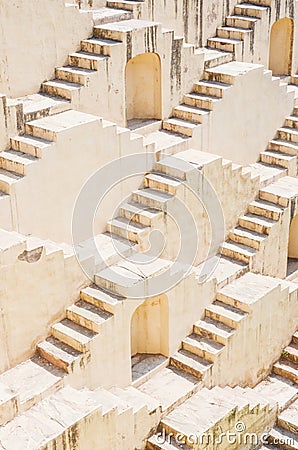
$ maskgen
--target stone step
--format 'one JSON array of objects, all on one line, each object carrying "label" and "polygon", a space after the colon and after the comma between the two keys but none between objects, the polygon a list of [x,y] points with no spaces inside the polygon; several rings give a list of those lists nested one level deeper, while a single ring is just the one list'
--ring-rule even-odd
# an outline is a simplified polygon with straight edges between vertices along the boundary
[{"label": "stone step", "polygon": [[296,128],[292,128],[284,126],[284,127],[278,129],[277,134],[277,138],[283,140],[285,140],[291,142],[298,143],[298,131]]},{"label": "stone step", "polygon": [[197,321],[194,325],[194,332],[199,335],[205,337],[218,343],[222,345],[226,345],[234,333],[235,329],[217,320],[212,319],[208,317],[204,317],[206,319]]},{"label": "stone step", "polygon": [[203,50],[204,56],[204,67],[205,69],[215,67],[221,64],[227,63],[232,61],[233,59],[233,54],[229,52],[225,52],[220,50],[214,49],[208,47],[204,47],[201,49],[197,49],[198,52]]},{"label": "stone step", "polygon": [[24,153],[30,155],[37,158],[41,158],[46,151],[53,145],[53,142],[39,138],[29,135],[23,134],[10,139],[12,149],[18,152]]},{"label": "stone step", "polygon": [[279,221],[283,213],[284,209],[284,208],[280,206],[270,202],[259,199],[250,203],[248,207],[248,211],[251,213],[266,217],[267,218],[272,220]]},{"label": "stone step", "polygon": [[239,217],[238,222],[241,227],[263,235],[269,235],[273,226],[277,223],[277,221],[265,217],[261,215],[251,214],[253,213],[248,213],[244,215]]},{"label": "stone step", "polygon": [[273,150],[282,152],[290,155],[297,156],[298,152],[298,144],[296,143],[281,139],[274,139],[270,141],[268,146],[268,150]]},{"label": "stone step", "polygon": [[254,4],[248,3],[243,3],[235,6],[234,11],[235,15],[240,15],[257,18],[262,19],[265,13],[267,12],[268,8],[263,6],[259,6]]},{"label": "stone step", "polygon": [[216,96],[212,96],[205,94],[199,94],[195,92],[191,93],[186,95],[185,94],[183,99],[184,103],[184,104],[197,108],[201,108],[205,110],[210,110],[210,111],[214,109],[214,105],[219,102],[220,98]]},{"label": "stone step", "polygon": [[287,117],[285,121],[285,127],[289,128],[296,129],[298,128],[298,117],[295,115],[291,115]]},{"label": "stone step", "polygon": [[18,413],[21,413],[25,411],[41,401],[41,400],[55,392],[63,386],[65,372],[64,372],[40,357],[36,356],[10,369],[0,375],[0,383],[7,386],[11,390],[19,397],[19,402]]},{"label": "stone step", "polygon": [[288,170],[288,175],[292,176],[296,176],[297,170],[297,156],[289,155],[289,154],[278,151],[272,150],[266,150],[265,152],[261,152],[260,155],[260,159],[263,163],[276,165],[287,168]]},{"label": "stone step", "polygon": [[173,116],[180,119],[186,120],[192,122],[196,124],[198,123],[199,124],[203,123],[204,119],[205,118],[210,114],[210,110],[206,109],[203,109],[192,106],[185,104],[181,104],[173,109]]},{"label": "stone step", "polygon": [[118,306],[121,305],[125,298],[110,291],[99,289],[97,285],[93,285],[85,288],[81,290],[80,295],[81,299],[96,306],[101,309],[109,313],[114,314]]},{"label": "stone step", "polygon": [[[127,11],[123,9],[116,9],[109,7],[104,7],[102,8],[94,10],[92,10],[93,16],[93,21],[95,25],[101,25],[106,23],[119,22],[123,20],[126,20],[133,19],[133,15],[132,12]],[[85,11],[88,15],[89,11],[89,10]],[[82,8],[81,11],[82,13]]]},{"label": "stone step", "polygon": [[298,384],[298,371],[297,364],[294,363],[286,359],[280,359],[278,362],[273,365],[273,373],[274,373],[288,379],[297,384]]},{"label": "stone step", "polygon": [[198,125],[198,123],[194,123],[180,118],[174,117],[164,121],[162,125],[163,129],[174,133],[181,134],[188,137],[192,137],[193,131]]},{"label": "stone step", "polygon": [[17,101],[22,103],[23,107],[24,123],[44,117],[60,113],[72,109],[69,101],[60,97],[55,97],[51,96],[41,93],[37,93],[22,97],[17,99]]},{"label": "stone step", "polygon": [[279,411],[283,411],[290,405],[298,398],[298,387],[296,384],[285,378],[277,375],[272,374],[267,378],[258,384],[254,389],[256,393],[260,393],[264,397],[274,401],[278,406]]},{"label": "stone step", "polygon": [[92,37],[92,38],[84,40],[81,41],[81,51],[84,52],[91,54],[103,55],[107,56],[111,56],[111,51],[115,48],[121,46],[119,45],[123,45],[122,42],[117,41],[109,39],[100,38]]},{"label": "stone step", "polygon": [[282,354],[283,358],[293,362],[294,363],[298,365],[298,344],[293,342],[291,342],[284,350]]},{"label": "stone step", "polygon": [[129,386],[125,388],[113,387],[110,391],[119,398],[123,401],[128,403],[132,405],[134,414],[135,414],[142,410],[146,410],[146,414],[152,415],[156,413],[161,410],[161,406],[159,402],[148,395],[142,392],[138,389],[132,386]]},{"label": "stone step", "polygon": [[48,95],[52,95],[57,97],[61,97],[70,100],[72,99],[73,92],[79,90],[82,86],[78,83],[72,83],[70,82],[57,79],[54,79],[43,83],[41,87],[43,93],[44,92],[48,94]]},{"label": "stone step", "polygon": [[145,206],[159,210],[165,211],[167,207],[167,202],[173,199],[173,195],[159,190],[147,188],[145,189],[140,189],[132,193],[132,200]]},{"label": "stone step", "polygon": [[224,93],[231,89],[232,85],[230,84],[217,81],[207,80],[203,80],[194,84],[194,91],[199,94],[202,95],[206,95],[214,97],[222,98],[224,95]]},{"label": "stone step", "polygon": [[70,320],[76,323],[81,326],[86,328],[96,333],[100,333],[102,325],[109,319],[113,316],[109,313],[88,302],[86,302],[83,300],[79,300],[78,302],[72,305],[66,309],[66,317]]},{"label": "stone step", "polygon": [[237,40],[243,40],[252,33],[251,29],[244,28],[231,26],[222,26],[217,28],[217,36],[221,38],[225,38]]},{"label": "stone step", "polygon": [[176,195],[177,191],[177,190],[182,184],[181,180],[171,177],[165,174],[153,172],[148,174],[145,177],[145,187],[166,192],[173,195]]},{"label": "stone step", "polygon": [[252,248],[253,248],[259,251],[262,244],[267,237],[267,235],[261,234],[255,231],[249,230],[246,228],[242,228],[241,226],[237,226],[236,228],[229,233],[229,239],[233,241],[234,242],[239,243]]},{"label": "stone step", "polygon": [[[72,447],[74,441],[79,442],[73,435],[73,430],[77,428],[79,424],[93,424],[96,416],[97,423],[100,423],[101,415],[105,421],[110,419],[112,413],[117,415],[117,406],[112,410],[109,406],[105,407],[105,399],[100,391],[90,391],[86,389],[79,391],[69,386],[66,386],[42,401],[40,403],[16,418],[11,422],[0,429],[0,445],[2,448],[19,449],[32,448],[39,449],[43,447],[46,448]],[[108,417],[103,417],[108,413],[111,413]]]},{"label": "stone step", "polygon": [[[161,420],[160,428],[168,435],[179,436],[181,440],[184,436],[188,443],[187,436],[208,436],[208,432],[218,427],[222,430],[229,426],[235,420],[235,416],[237,412],[237,404],[235,403],[221,401],[222,397],[216,390],[212,390],[202,389],[175,409]],[[198,447],[193,443],[192,448],[206,448],[205,440],[204,438],[203,445]]]},{"label": "stone step", "polygon": [[114,234],[118,235],[133,242],[139,243],[143,241],[150,232],[150,228],[141,224],[137,222],[131,221],[123,217],[119,216],[113,219],[112,219],[107,222],[107,231]]},{"label": "stone step", "polygon": [[[154,170],[178,181],[181,183],[185,181],[187,173],[195,170],[196,164],[191,163],[188,159],[192,159],[193,158],[184,159],[178,156],[173,156],[171,155],[163,157],[160,161],[156,162],[154,166]],[[185,156],[185,151],[180,152],[180,156]],[[199,154],[199,152],[196,153]]]},{"label": "stone step", "polygon": [[235,39],[226,38],[220,37],[212,37],[214,38],[209,38],[207,41],[207,45],[211,48],[215,48],[226,52],[230,52],[235,53],[237,48],[238,47],[242,48],[243,42],[243,41]]},{"label": "stone step", "polygon": [[286,176],[271,184],[266,187],[261,189],[259,192],[260,199],[273,203],[282,207],[288,207],[290,204],[292,199],[297,196],[298,190],[298,182],[296,177],[292,177]]},{"label": "stone step", "polygon": [[260,161],[249,165],[252,171],[252,175],[255,177],[260,177],[260,187],[265,187],[283,177],[287,175],[287,171],[284,167],[278,166],[276,166],[272,164],[266,164]]},{"label": "stone step", "polygon": [[182,349],[190,353],[192,353],[206,360],[214,363],[217,357],[221,352],[223,350],[224,346],[214,341],[196,334],[197,333],[193,333],[185,338],[182,342]]},{"label": "stone step", "polygon": [[233,242],[235,241],[229,240],[225,242],[224,242],[221,247],[221,254],[225,256],[246,263],[244,264],[249,264],[251,260],[252,256],[253,258],[256,253],[256,251],[254,248],[238,243]]},{"label": "stone step", "polygon": [[4,425],[15,417],[18,411],[19,398],[18,398],[17,394],[12,391],[8,386],[1,383],[0,386],[0,426]]},{"label": "stone step", "polygon": [[161,405],[163,414],[165,414],[182,403],[200,389],[202,388],[202,382],[199,381],[198,378],[184,371],[169,365],[156,372],[149,378],[136,388],[142,393],[148,395],[155,400]]},{"label": "stone step", "polygon": [[43,341],[37,345],[37,351],[39,354],[41,356],[50,363],[59,368],[64,370],[67,373],[73,373],[77,369],[81,367],[81,363],[86,359],[84,354],[76,350],[72,347],[51,336],[44,341]]},{"label": "stone step", "polygon": [[85,69],[73,66],[63,66],[65,67],[60,67],[55,69],[55,73],[56,79],[57,79],[85,86],[88,84],[90,77],[91,76],[96,72],[95,70]]},{"label": "stone step", "polygon": [[95,70],[99,70],[100,64],[102,64],[108,57],[104,55],[87,52],[81,51],[77,52],[75,52],[70,54],[68,58],[68,62],[70,66],[76,66],[84,69]]},{"label": "stone step", "polygon": [[242,395],[249,402],[249,406],[250,412],[255,413],[255,414],[259,413],[261,408],[260,405],[261,400],[260,395],[256,395],[252,390],[248,389],[244,389],[239,386],[237,386],[233,389],[235,394]]},{"label": "stone step", "polygon": [[11,194],[13,185],[22,178],[22,176],[16,173],[7,170],[1,169],[0,170],[0,191],[1,191],[6,194]]},{"label": "stone step", "polygon": [[89,348],[91,340],[97,335],[88,329],[79,325],[68,319],[64,319],[60,322],[59,322],[52,326],[51,330],[54,337],[78,351],[83,353],[87,351]]},{"label": "stone step", "polygon": [[277,425],[282,428],[296,434],[297,436],[297,442],[298,440],[298,402],[297,400],[292,404],[278,416],[277,421]]},{"label": "stone step", "polygon": [[2,151],[0,154],[0,168],[4,169],[4,170],[16,173],[22,176],[27,175],[28,171],[28,167],[35,162],[38,161],[38,158],[15,150],[9,149],[11,150]]},{"label": "stone step", "polygon": [[296,344],[298,344],[298,331],[294,333],[293,336],[293,342]]},{"label": "stone step", "polygon": [[107,6],[115,8],[123,9],[129,11],[135,11],[135,8],[140,6],[140,5],[144,4],[144,0],[138,0],[140,1],[134,0],[108,0],[107,2]]},{"label": "stone step", "polygon": [[236,329],[240,323],[247,315],[247,313],[239,309],[217,300],[210,305],[205,308],[205,315],[213,320],[218,321],[230,327]]},{"label": "stone step", "polygon": [[212,363],[209,361],[200,357],[193,353],[183,349],[181,349],[173,355],[170,359],[170,364],[178,369],[182,370],[196,377],[200,380],[204,377],[205,372],[212,367]]},{"label": "stone step", "polygon": [[226,25],[230,27],[237,27],[249,29],[253,29],[255,25],[258,21],[258,20],[259,19],[248,16],[240,15],[231,15],[233,16],[228,16],[226,19]]},{"label": "stone step", "polygon": [[131,221],[132,220],[145,226],[148,227],[152,226],[155,220],[157,220],[162,216],[162,212],[160,210],[148,207],[136,202],[131,201],[124,204],[120,207],[119,211],[119,215]]},{"label": "stone step", "polygon": [[298,85],[298,75],[295,75],[291,76],[291,83],[295,85]]},{"label": "stone step", "polygon": [[298,437],[296,433],[293,433],[280,427],[276,426],[269,432],[269,436],[268,439],[269,443],[273,443],[274,445],[279,444],[282,448],[289,449],[294,449],[292,450],[298,449]]}]

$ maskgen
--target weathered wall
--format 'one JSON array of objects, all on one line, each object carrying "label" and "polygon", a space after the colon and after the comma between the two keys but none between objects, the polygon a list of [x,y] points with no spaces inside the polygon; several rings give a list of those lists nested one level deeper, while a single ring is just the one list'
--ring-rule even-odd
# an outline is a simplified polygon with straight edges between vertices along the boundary
[{"label": "weathered wall", "polygon": [[28,1],[20,0],[2,0],[0,5],[0,91],[13,98],[39,91],[40,83],[54,76],[54,68],[65,63],[68,53],[77,49],[81,39],[91,35],[93,25],[91,17],[85,14],[80,14],[76,8],[65,7],[65,0],[32,0]]},{"label": "weathered wall", "polygon": [[1,313],[0,324],[1,349],[0,364],[0,373],[21,362],[34,354],[36,344],[46,338],[53,323],[65,317],[65,307],[73,303],[78,296],[80,288],[88,283],[74,256],[65,259],[62,250],[47,254],[44,249],[40,255],[29,262],[20,256],[27,249],[25,237],[17,244],[12,244],[11,248],[3,250],[3,241],[7,243],[11,240],[16,241],[15,237],[7,235],[1,230],[0,238],[1,242],[0,263],[0,309]]}]

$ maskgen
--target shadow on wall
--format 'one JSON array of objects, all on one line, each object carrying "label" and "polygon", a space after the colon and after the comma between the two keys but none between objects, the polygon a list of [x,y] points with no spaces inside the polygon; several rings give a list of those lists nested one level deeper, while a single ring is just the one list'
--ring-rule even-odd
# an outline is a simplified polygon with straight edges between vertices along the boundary
[{"label": "shadow on wall", "polygon": [[289,18],[283,18],[274,23],[271,29],[270,37],[269,56],[269,69],[272,70],[273,75],[290,75],[292,66],[293,39],[294,35],[294,24],[293,19]]},{"label": "shadow on wall", "polygon": [[161,87],[161,63],[159,55],[150,52],[137,55],[128,62],[126,66],[126,118],[127,122],[137,119],[161,119],[162,110]]}]

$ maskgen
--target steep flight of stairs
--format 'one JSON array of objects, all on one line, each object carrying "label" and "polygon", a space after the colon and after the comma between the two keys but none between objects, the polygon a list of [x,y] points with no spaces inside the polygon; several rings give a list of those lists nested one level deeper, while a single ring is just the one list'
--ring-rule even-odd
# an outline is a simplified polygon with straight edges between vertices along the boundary
[{"label": "steep flight of stairs", "polygon": [[[207,69],[205,72],[205,78],[202,80],[194,84],[192,92],[184,96],[183,103],[173,109],[172,117],[167,120],[164,120],[162,126],[163,130],[170,132],[181,134],[187,137],[192,137],[195,128],[207,120],[209,114],[211,114],[215,104],[223,99],[226,92],[231,89],[234,82],[234,76],[225,74],[225,68],[229,66],[223,64],[214,69]],[[222,73],[220,70],[222,67]]]},{"label": "steep flight of stairs", "polygon": [[[248,61],[248,57],[252,58],[254,47],[254,37],[256,24],[267,16],[271,5],[271,0],[263,0],[259,1],[251,0],[246,1],[246,2],[238,4],[234,8],[234,14],[229,16],[225,20],[225,25],[217,28],[216,36],[207,40],[207,49],[215,49],[219,51],[232,54],[234,59],[239,60],[244,60]],[[216,58],[214,54],[214,61],[207,62],[211,65],[216,64]]]},{"label": "steep flight of stairs", "polygon": [[280,359],[273,366],[271,375],[265,380],[258,384],[254,389],[255,393],[272,401],[274,400],[278,402],[279,412],[276,423],[269,433],[268,439],[269,445],[264,447],[264,449],[274,448],[285,449],[298,449],[298,332],[293,335],[291,342],[283,351]]},{"label": "steep flight of stairs", "polygon": [[[71,109],[71,99],[74,94],[80,90],[82,86],[88,85],[90,77],[96,72],[100,64],[104,64],[108,54],[108,47],[114,43],[102,40],[102,46],[98,39],[97,46],[92,46],[92,39],[87,40],[81,42],[81,51],[70,54],[67,66],[56,69],[56,78],[51,81],[43,83],[41,88],[41,92],[29,95],[12,100],[8,98],[8,104],[21,103],[23,108],[23,123],[26,124],[27,122],[51,115],[57,114]],[[126,10],[122,10],[105,7],[92,12],[94,24],[98,26],[109,23],[132,19],[134,14]]]},{"label": "steep flight of stairs", "polygon": [[282,177],[277,181],[261,189],[259,194],[259,198],[249,204],[247,213],[240,217],[236,228],[230,232],[228,240],[222,245],[221,254],[227,257],[244,263],[251,267],[258,251],[263,246],[267,244],[265,242],[268,237],[272,228],[277,225],[282,219],[284,209],[290,206],[291,198],[295,198],[297,194],[298,184],[296,178],[286,177]]},{"label": "steep flight of stairs", "polygon": [[298,144],[298,107],[295,106],[292,114],[286,118],[284,125],[279,129],[277,131],[275,138],[270,141],[266,151],[260,153],[260,161],[265,164],[283,167],[287,169],[289,176],[297,176],[297,166]]}]

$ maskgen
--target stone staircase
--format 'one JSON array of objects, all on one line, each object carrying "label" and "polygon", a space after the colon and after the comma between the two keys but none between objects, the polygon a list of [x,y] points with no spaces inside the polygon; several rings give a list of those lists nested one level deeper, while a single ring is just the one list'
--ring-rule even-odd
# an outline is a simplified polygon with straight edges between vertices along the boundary
[{"label": "stone staircase", "polygon": [[[253,432],[259,435],[276,420],[276,404],[270,402],[263,398],[256,396],[252,389],[232,388],[228,387],[222,388],[216,387],[210,390],[205,388],[177,407],[161,420],[157,433],[148,439],[146,449],[150,450],[161,449],[170,450],[180,448],[186,450],[191,448],[212,450],[218,441],[220,432],[235,431],[236,424],[241,422],[245,428],[245,433]],[[220,444],[220,449],[239,449],[239,441],[232,445],[224,437]],[[244,446],[244,441],[240,441],[241,448],[249,448]]]},{"label": "stone staircase", "polygon": [[[234,8],[234,14],[225,18],[225,25],[217,28],[216,36],[207,40],[206,58],[206,62],[209,67],[216,65],[222,59],[230,57],[239,61],[252,61],[254,48],[255,31],[256,25],[270,13],[271,0],[264,0],[258,1],[252,0],[237,4]],[[215,52],[212,56],[212,50],[218,52],[217,56]]]},{"label": "stone staircase", "polygon": [[133,141],[139,140],[143,142],[143,137],[117,126],[113,123],[88,114],[73,110],[69,110],[50,117],[44,117],[30,121],[25,124],[24,133],[10,138],[10,149],[0,152],[0,202],[8,195],[12,195],[14,184],[30,174],[31,170],[35,169],[35,163],[47,156],[58,140],[63,133],[76,127],[98,120],[102,129],[115,128],[119,141],[122,142],[122,135],[127,145],[132,144]]},{"label": "stone staircase", "polygon": [[[88,85],[92,76],[98,69],[100,64],[104,64],[109,54],[109,48],[114,44],[111,42],[102,42],[102,47],[98,41],[96,46],[92,46],[92,39],[81,42],[81,51],[70,54],[68,58],[68,65],[55,69],[55,79],[41,85],[41,92],[14,99],[8,99],[8,105],[18,103],[22,105],[23,124],[38,119],[63,112],[71,109],[71,99],[78,94],[81,88]],[[94,31],[96,36],[96,28],[104,24],[117,22],[132,19],[134,15],[128,11],[106,7],[92,11],[93,21],[96,25]],[[90,13],[90,9],[84,10],[82,8],[81,13],[87,12]]]},{"label": "stone staircase", "polygon": [[[137,244],[139,249],[146,249],[148,246],[148,238],[152,229],[158,229],[162,232],[164,232],[166,212],[174,198],[180,196],[185,186],[188,171],[199,169],[202,173],[206,169],[212,172],[211,165],[217,171],[218,177],[225,179],[236,180],[243,184],[247,192],[253,191],[258,181],[258,177],[251,176],[251,171],[238,165],[234,164],[215,155],[190,149],[184,152],[177,153],[174,158],[166,157],[157,162],[151,172],[145,175],[142,187],[136,191],[134,191],[128,201],[121,205],[115,217],[108,221],[107,230],[110,234],[129,241],[133,244]],[[168,257],[167,249],[165,247],[163,257]],[[184,169],[187,161],[189,169]],[[254,192],[250,197],[254,198]]]},{"label": "stone staircase", "polygon": [[[153,416],[152,425],[159,419],[159,407],[154,401],[139,393],[118,389],[117,394],[103,389],[92,391],[85,389],[80,391],[68,386],[62,388],[57,392],[50,395],[22,414],[14,418],[8,423],[0,428],[0,447],[18,450],[26,448],[34,449],[43,448],[61,448],[66,446],[71,449],[75,445],[84,448],[84,433],[88,433],[88,442],[94,442],[95,448],[106,450],[112,448],[123,449],[132,448],[133,444],[141,439],[141,434],[136,426],[138,420],[145,420]],[[9,413],[9,404],[1,403],[1,419]],[[94,438],[89,438],[91,432]]]},{"label": "stone staircase", "polygon": [[256,394],[260,394],[264,397],[278,403],[278,410],[279,412],[276,423],[269,434],[268,440],[269,444],[263,448],[295,449],[298,448],[298,332],[293,335],[291,343],[283,350],[280,360],[273,364],[272,373],[268,378],[257,385],[254,389]]},{"label": "stone staircase", "polygon": [[270,165],[283,167],[287,169],[288,175],[296,177],[297,173],[298,138],[298,107],[295,106],[292,114],[286,118],[284,125],[279,129],[277,131],[275,138],[270,141],[266,151],[260,153],[260,161],[265,164]]},{"label": "stone staircase", "polygon": [[278,226],[283,219],[283,215],[286,208],[290,207],[291,203],[291,199],[296,197],[298,185],[295,178],[287,177],[282,177],[277,181],[261,189],[258,198],[249,204],[247,212],[239,218],[237,227],[229,233],[229,239],[222,245],[221,254],[226,257],[244,263],[252,270],[254,266],[258,251],[262,251],[274,227]]},{"label": "stone staircase", "polygon": [[[194,84],[192,92],[184,96],[182,104],[174,108],[172,113],[172,117],[163,121],[162,129],[171,132],[181,134],[189,138],[192,137],[197,127],[209,119],[208,117],[212,112],[217,102],[221,101],[224,97],[226,92],[232,88],[235,76],[225,74],[224,70],[227,66],[223,64],[214,69],[206,69],[204,76],[204,79]],[[220,69],[223,69],[223,73],[220,73]]]},{"label": "stone staircase", "polygon": [[7,195],[11,194],[13,186],[18,180],[29,174],[32,165],[47,154],[55,143],[59,133],[83,124],[95,119],[95,117],[75,111],[71,110],[55,115],[56,119],[49,120],[47,117],[29,122],[25,124],[25,133],[10,139],[11,149],[1,152],[0,157],[0,192]]},{"label": "stone staircase", "polygon": [[[168,133],[179,134],[188,139],[192,138],[196,139],[200,139],[200,135],[203,125],[210,121],[210,114],[214,113],[218,105],[232,94],[233,88],[239,78],[245,74],[258,66],[249,63],[233,61],[215,66],[215,67],[205,69],[203,79],[193,85],[193,91],[183,96],[183,103],[173,108],[172,115],[169,119],[163,121],[161,131],[165,131]],[[264,70],[264,76],[271,76],[271,72]],[[281,83],[278,79],[272,82]]]}]

